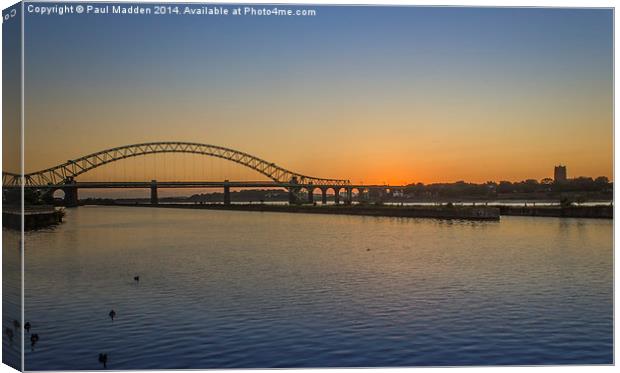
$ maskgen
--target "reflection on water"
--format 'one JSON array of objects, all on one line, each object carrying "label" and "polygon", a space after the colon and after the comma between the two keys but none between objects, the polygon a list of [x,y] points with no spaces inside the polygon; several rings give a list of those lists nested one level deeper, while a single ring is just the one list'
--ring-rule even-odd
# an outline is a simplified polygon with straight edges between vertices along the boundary
[{"label": "reflection on water", "polygon": [[[25,316],[40,339],[32,349],[27,343],[25,359],[26,369],[103,369],[98,355],[106,353],[108,369],[158,368],[374,366],[599,363],[612,364],[612,220],[503,217],[501,222],[466,222],[399,218],[114,207],[83,207],[67,210],[66,223],[51,230],[26,233]],[[117,312],[113,322],[109,316],[110,310]]]}]

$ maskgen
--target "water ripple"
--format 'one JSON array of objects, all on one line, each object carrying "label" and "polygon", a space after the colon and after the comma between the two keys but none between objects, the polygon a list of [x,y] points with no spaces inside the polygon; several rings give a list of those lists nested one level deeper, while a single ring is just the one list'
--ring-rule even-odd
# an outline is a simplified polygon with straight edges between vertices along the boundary
[{"label": "water ripple", "polygon": [[[99,369],[98,353],[108,352],[110,369],[273,367],[323,367],[548,364],[611,364],[613,356],[612,313],[612,221],[507,217],[499,223],[446,222],[426,220],[317,215],[145,209],[108,207],[79,208],[68,211],[66,223],[51,232],[29,232],[26,243],[26,318],[41,338],[33,349],[26,348],[26,370]],[[16,251],[4,251],[6,260],[15,260]],[[112,308],[118,313],[114,321],[107,316]],[[5,313],[5,327],[12,317]],[[140,283],[132,280],[139,273]]]}]

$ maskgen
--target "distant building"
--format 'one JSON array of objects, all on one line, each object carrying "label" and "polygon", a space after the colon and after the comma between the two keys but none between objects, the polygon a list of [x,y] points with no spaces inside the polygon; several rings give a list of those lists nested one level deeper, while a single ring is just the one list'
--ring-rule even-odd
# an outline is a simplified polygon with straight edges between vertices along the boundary
[{"label": "distant building", "polygon": [[554,181],[557,182],[563,182],[567,180],[567,173],[566,166],[562,165],[559,165],[554,167]]}]

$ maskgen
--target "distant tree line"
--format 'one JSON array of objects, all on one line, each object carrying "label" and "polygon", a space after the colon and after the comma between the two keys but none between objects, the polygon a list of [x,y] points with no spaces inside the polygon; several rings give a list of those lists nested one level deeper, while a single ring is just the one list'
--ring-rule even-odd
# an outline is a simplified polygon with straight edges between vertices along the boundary
[{"label": "distant tree line", "polygon": [[458,181],[454,183],[439,183],[427,184],[419,183],[409,184],[404,191],[405,197],[426,198],[454,198],[463,197],[494,198],[505,196],[523,194],[543,194],[549,197],[556,197],[564,193],[595,193],[603,195],[611,195],[613,191],[613,184],[607,177],[601,176],[595,179],[588,177],[580,177],[560,182],[556,182],[548,177],[541,180],[529,179],[517,182],[503,181],[498,182],[490,181],[480,184]]},{"label": "distant tree line", "polygon": [[[250,201],[254,202],[275,201],[288,201],[288,192],[280,189],[263,190],[259,189],[247,189],[249,190],[231,191],[231,199],[235,201]],[[224,194],[221,192],[213,192],[211,193],[195,194],[187,198],[188,201],[197,202],[223,202],[224,198]]]}]

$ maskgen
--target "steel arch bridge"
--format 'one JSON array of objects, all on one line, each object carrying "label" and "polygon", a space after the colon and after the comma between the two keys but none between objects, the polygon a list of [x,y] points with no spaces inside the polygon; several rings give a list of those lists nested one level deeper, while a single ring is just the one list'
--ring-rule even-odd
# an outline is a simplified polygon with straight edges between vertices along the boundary
[{"label": "steel arch bridge", "polygon": [[199,143],[183,142],[149,142],[122,146],[104,150],[81,157],[50,168],[26,174],[22,176],[18,174],[3,172],[3,187],[17,187],[22,185],[29,187],[63,185],[80,175],[106,164],[128,158],[151,154],[166,153],[184,153],[197,154],[221,158],[237,163],[261,173],[277,183],[289,184],[293,180],[300,184],[343,186],[350,184],[350,180],[320,178],[304,175],[290,171],[275,164],[246,153],[220,146]]}]

